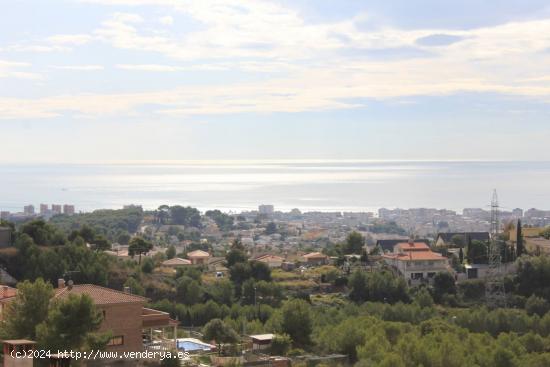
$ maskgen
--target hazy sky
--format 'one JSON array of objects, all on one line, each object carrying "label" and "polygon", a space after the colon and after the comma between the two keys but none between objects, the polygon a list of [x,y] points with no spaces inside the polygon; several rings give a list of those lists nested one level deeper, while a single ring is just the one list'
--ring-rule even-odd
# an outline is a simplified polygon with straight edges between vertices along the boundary
[{"label": "hazy sky", "polygon": [[508,0],[391,0],[290,0],[286,1],[210,0],[12,0],[0,4],[0,161],[73,161],[150,159],[269,159],[310,158],[335,159],[550,159],[550,5],[549,1]]}]

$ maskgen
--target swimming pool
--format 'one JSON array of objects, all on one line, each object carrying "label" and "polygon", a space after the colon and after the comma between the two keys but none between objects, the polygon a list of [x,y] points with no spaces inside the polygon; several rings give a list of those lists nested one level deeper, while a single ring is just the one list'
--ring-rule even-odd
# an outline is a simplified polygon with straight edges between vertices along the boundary
[{"label": "swimming pool", "polygon": [[178,350],[182,350],[187,352],[191,352],[210,351],[215,348],[215,346],[203,342],[197,339],[191,338],[182,338],[177,340],[177,346]]}]

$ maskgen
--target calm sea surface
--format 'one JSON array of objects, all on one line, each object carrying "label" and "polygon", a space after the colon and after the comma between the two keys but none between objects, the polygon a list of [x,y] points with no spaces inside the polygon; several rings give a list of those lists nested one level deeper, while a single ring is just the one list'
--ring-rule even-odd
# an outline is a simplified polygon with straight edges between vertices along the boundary
[{"label": "calm sea surface", "polygon": [[501,205],[505,208],[520,207],[550,209],[550,162],[392,162],[346,161],[248,162],[216,163],[195,161],[174,163],[86,164],[0,165],[0,210],[22,211],[23,205],[45,203],[74,204],[77,211],[88,211],[99,208],[119,208],[126,204],[140,204],[147,208],[155,208],[162,204],[192,205],[202,210],[215,208],[237,211],[252,209],[263,203],[274,204],[280,211],[298,208],[302,210],[349,211],[361,211],[374,210],[380,207],[429,207],[459,209],[466,207],[483,207],[489,204],[493,188],[498,189]]}]

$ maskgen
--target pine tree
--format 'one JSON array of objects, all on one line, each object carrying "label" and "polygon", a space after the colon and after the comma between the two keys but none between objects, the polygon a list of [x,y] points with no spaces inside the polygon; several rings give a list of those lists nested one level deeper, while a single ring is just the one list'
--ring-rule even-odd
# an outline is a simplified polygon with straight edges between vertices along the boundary
[{"label": "pine tree", "polygon": [[463,248],[461,247],[460,246],[459,254],[459,258],[460,264],[463,264],[464,258]]}]

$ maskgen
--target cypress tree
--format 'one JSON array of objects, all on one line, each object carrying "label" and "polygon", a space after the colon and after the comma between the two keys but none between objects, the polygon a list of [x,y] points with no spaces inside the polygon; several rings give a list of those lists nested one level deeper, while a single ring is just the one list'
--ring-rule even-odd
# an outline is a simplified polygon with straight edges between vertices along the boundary
[{"label": "cypress tree", "polygon": [[517,257],[521,256],[524,252],[523,238],[522,233],[522,226],[520,218],[519,220],[518,218],[516,234],[517,232],[516,245],[516,255]]}]

